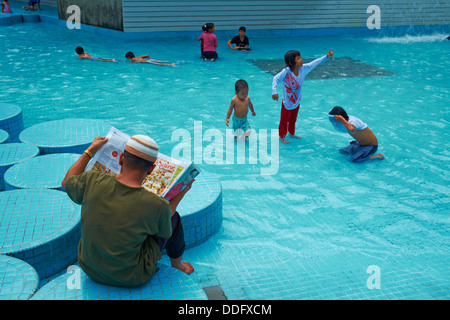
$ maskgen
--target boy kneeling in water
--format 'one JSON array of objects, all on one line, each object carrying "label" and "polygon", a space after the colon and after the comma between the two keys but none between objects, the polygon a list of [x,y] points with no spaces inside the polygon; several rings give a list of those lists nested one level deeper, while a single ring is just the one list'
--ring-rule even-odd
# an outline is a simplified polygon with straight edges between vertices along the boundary
[{"label": "boy kneeling in water", "polygon": [[346,112],[343,108],[336,106],[329,113],[329,119],[337,131],[348,133],[356,140],[351,141],[349,146],[346,147],[339,150],[342,154],[350,154],[349,161],[354,162],[363,162],[363,161],[376,159],[383,160],[385,156],[381,153],[375,155],[378,149],[378,142],[376,137],[369,127],[357,117],[352,116],[348,116]]}]

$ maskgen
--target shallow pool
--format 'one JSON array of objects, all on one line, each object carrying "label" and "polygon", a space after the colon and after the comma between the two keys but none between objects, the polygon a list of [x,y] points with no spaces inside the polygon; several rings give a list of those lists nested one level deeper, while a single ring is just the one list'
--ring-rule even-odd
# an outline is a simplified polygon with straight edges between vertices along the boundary
[{"label": "shallow pool", "polygon": [[[223,225],[219,232],[202,245],[186,251],[185,258],[196,267],[192,277],[204,287],[220,285],[228,299],[448,299],[450,295],[450,264],[449,203],[450,187],[449,114],[450,42],[441,34],[370,38],[362,36],[255,38],[248,29],[252,51],[248,53],[229,50],[224,37],[219,37],[219,61],[212,63],[200,60],[200,46],[196,38],[127,40],[41,23],[0,27],[0,40],[4,48],[0,62],[0,101],[19,105],[23,110],[25,128],[43,122],[65,118],[92,118],[106,120],[128,134],[148,134],[158,142],[163,153],[172,154],[183,138],[190,139],[191,147],[178,155],[200,161],[200,167],[217,175],[223,186]],[[277,130],[281,103],[271,100],[272,74],[265,69],[264,61],[282,59],[285,51],[299,49],[304,59],[321,57],[331,48],[335,53],[334,60],[324,63],[316,77],[305,80],[296,132],[303,138],[286,145],[270,140],[270,133]],[[336,132],[327,120],[327,114],[335,104],[344,107],[348,113],[364,120],[377,136],[385,160],[358,164],[349,163],[337,150],[350,142],[350,136]],[[246,79],[257,116],[249,116],[249,121],[258,136],[258,147],[263,141],[263,133],[267,132],[266,150],[271,162],[265,162],[260,149],[256,154],[250,152],[252,140],[246,143],[243,158],[239,159],[238,144],[226,145],[226,114],[238,79]],[[177,67],[79,60],[74,51],[79,44],[92,56],[123,59],[127,50],[139,55],[149,54],[154,59],[179,61]],[[387,71],[388,75],[378,75],[367,71],[367,66]],[[333,68],[340,61],[344,69]]]}]

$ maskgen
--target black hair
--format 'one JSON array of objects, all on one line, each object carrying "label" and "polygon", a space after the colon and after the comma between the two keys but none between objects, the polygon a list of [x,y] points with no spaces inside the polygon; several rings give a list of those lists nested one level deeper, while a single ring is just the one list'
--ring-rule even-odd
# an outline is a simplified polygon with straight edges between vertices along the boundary
[{"label": "black hair", "polygon": [[295,59],[297,56],[301,56],[300,52],[296,50],[291,50],[285,53],[284,58],[287,68],[288,66],[293,72],[293,70],[295,66]]},{"label": "black hair", "polygon": [[81,54],[85,52],[84,51],[83,47],[79,46],[75,48],[75,50],[77,54]]},{"label": "black hair", "polygon": [[155,163],[136,156],[124,150],[123,152],[124,156],[124,161],[126,165],[134,169],[145,171],[149,171],[150,167]]},{"label": "black hair", "polygon": [[214,23],[206,23],[206,24],[202,26],[202,30],[208,32],[214,27]]},{"label": "black hair", "polygon": [[246,32],[246,27],[245,26],[241,26],[239,29],[240,32],[241,30],[245,32]]},{"label": "black hair", "polygon": [[342,107],[336,106],[328,113],[331,115],[341,115],[347,122],[349,118],[346,112]]},{"label": "black hair", "polygon": [[236,81],[235,86],[235,91],[238,92],[240,91],[240,89],[248,88],[248,83],[244,80],[241,79],[241,80]]},{"label": "black hair", "polygon": [[126,53],[125,56],[127,59],[130,59],[135,57],[134,53],[130,51]]}]

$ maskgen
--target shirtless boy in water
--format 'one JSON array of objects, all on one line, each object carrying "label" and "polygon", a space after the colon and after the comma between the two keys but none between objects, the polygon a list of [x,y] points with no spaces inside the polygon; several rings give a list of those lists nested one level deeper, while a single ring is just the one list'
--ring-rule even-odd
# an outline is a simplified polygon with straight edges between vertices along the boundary
[{"label": "shirtless boy in water", "polygon": [[145,55],[137,57],[135,57],[134,53],[130,51],[126,53],[125,57],[129,60],[134,63],[138,62],[143,63],[150,63],[158,65],[163,65],[176,67],[175,63],[169,63],[173,61],[166,61],[151,59],[149,55]]},{"label": "shirtless boy in water", "polygon": [[115,59],[97,58],[90,57],[92,56],[83,50],[85,49],[79,45],[75,50],[78,55],[78,58],[81,59],[89,59],[99,61],[110,61],[115,62],[119,60]]},{"label": "shirtless boy in water", "polygon": [[230,106],[227,113],[226,121],[226,125],[229,126],[230,117],[234,108],[234,114],[232,118],[232,125],[234,132],[235,139],[239,137],[239,138],[244,139],[251,134],[251,128],[248,122],[247,117],[249,107],[254,117],[256,114],[253,108],[253,104],[248,96],[248,83],[244,80],[238,80],[235,84],[235,91],[236,95],[231,101]]},{"label": "shirtless boy in water", "polygon": [[329,119],[337,131],[348,133],[355,139],[345,148],[338,150],[342,153],[352,155],[349,159],[352,162],[362,162],[368,160],[375,160],[373,159],[383,160],[385,156],[381,153],[375,154],[378,149],[378,141],[375,135],[369,127],[357,117],[347,115],[346,111],[340,107],[334,107],[329,114]]}]

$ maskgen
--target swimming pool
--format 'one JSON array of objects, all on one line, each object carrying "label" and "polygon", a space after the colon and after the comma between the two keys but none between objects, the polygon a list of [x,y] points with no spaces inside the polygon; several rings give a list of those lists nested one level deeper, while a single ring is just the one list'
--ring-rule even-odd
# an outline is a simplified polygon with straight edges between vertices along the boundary
[{"label": "swimming pool", "polygon": [[[252,53],[230,51],[225,44],[228,39],[219,38],[219,61],[207,64],[199,58],[200,48],[196,39],[124,40],[83,31],[68,30],[42,23],[0,27],[0,41],[6,45],[0,63],[0,101],[19,105],[23,110],[25,128],[42,122],[66,118],[90,118],[106,120],[128,134],[144,133],[154,137],[163,153],[171,153],[180,141],[172,141],[172,134],[178,130],[188,131],[193,142],[203,140],[202,153],[212,142],[205,136],[208,129],[226,133],[225,117],[231,99],[234,95],[234,82],[241,78],[248,81],[256,115],[248,118],[255,131],[277,129],[281,104],[271,100],[272,75],[248,60],[281,59],[287,50],[298,49],[304,58],[321,57],[332,47],[336,58],[351,57],[348,71],[336,76],[306,80],[296,131],[303,138],[288,145],[268,143],[269,150],[278,153],[277,171],[263,176],[260,170],[268,166],[260,161],[251,164],[248,154],[242,164],[236,161],[216,163],[204,161],[199,166],[219,176],[223,190],[223,227],[204,244],[186,251],[185,257],[197,270],[190,276],[204,287],[220,285],[228,299],[446,299],[450,298],[449,219],[449,90],[450,63],[447,58],[450,47],[443,34],[373,38],[361,36],[252,38],[249,29]],[[336,151],[350,142],[350,137],[336,132],[328,122],[327,114],[335,104],[366,121],[377,136],[386,160],[357,165],[349,163]],[[83,61],[76,59],[75,48],[79,44],[92,56],[123,59],[126,52],[131,50],[137,55],[149,54],[156,59],[181,61],[176,68],[142,64]],[[387,76],[372,76],[359,72],[357,61],[392,72]],[[380,288],[370,288],[374,266],[379,268]],[[195,136],[195,123],[201,124],[201,136]],[[323,65],[325,71],[335,60]]]}]

